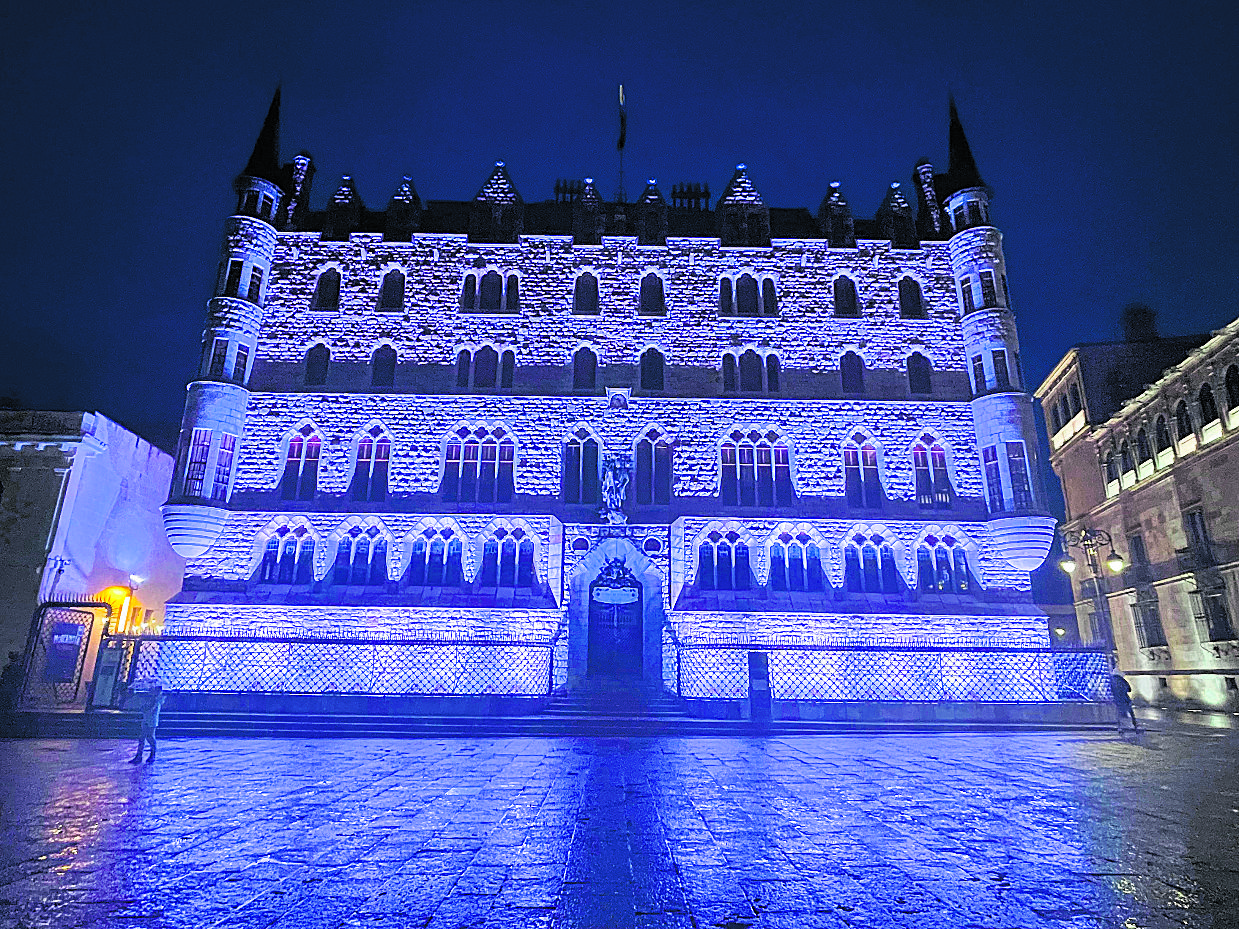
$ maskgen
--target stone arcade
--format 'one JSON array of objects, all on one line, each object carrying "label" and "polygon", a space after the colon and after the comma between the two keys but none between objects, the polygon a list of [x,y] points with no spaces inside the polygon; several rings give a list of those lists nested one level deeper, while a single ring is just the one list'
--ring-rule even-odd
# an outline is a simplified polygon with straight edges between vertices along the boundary
[{"label": "stone arcade", "polygon": [[[652,179],[635,202],[604,202],[592,180],[557,182],[553,200],[526,203],[501,162],[471,201],[423,201],[406,177],[382,212],[366,208],[346,176],[321,213],[308,207],[314,164],[307,153],[279,163],[277,94],[248,166],[236,181],[237,211],[228,219],[215,296],[210,299],[200,370],[190,386],[166,524],[174,548],[188,559],[186,590],[167,610],[166,632],[331,639],[314,660],[357,666],[326,681],[303,653],[281,653],[254,672],[245,651],[165,644],[159,673],[181,689],[524,694],[579,686],[594,673],[676,683],[687,697],[738,697],[746,693],[745,647],[771,647],[770,674],[780,699],[872,697],[875,674],[832,653],[779,648],[795,645],[1046,646],[1046,621],[1029,596],[1029,572],[1042,562],[1052,540],[998,228],[953,104],[948,171],[918,163],[909,188],[892,183],[874,219],[854,218],[837,182],[830,185],[818,211],[767,207],[742,164],[713,206],[706,185],[676,184],[669,203]],[[890,674],[883,699],[975,698],[987,671],[943,661],[932,680]],[[387,639],[364,654],[338,640]]]}]

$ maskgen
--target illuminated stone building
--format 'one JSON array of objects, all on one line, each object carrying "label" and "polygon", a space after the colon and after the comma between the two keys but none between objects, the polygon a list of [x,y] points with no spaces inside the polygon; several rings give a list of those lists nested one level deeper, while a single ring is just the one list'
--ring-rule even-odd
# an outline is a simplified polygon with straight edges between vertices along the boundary
[{"label": "illuminated stone building", "polygon": [[[169,631],[550,641],[559,633],[556,684],[576,687],[596,672],[670,681],[677,641],[1045,645],[1045,618],[1029,597],[1029,577],[1052,543],[999,232],[990,220],[990,201],[952,105],[949,171],[916,164],[910,185],[891,184],[873,220],[854,216],[839,184],[831,182],[817,209],[768,207],[743,164],[714,202],[706,184],[674,184],[668,198],[652,179],[634,202],[605,202],[593,180],[557,182],[552,199],[527,202],[501,162],[470,201],[423,200],[406,177],[381,211],[365,207],[351,178],[344,176],[322,211],[308,205],[315,165],[306,153],[280,165],[277,100],[235,191],[197,377],[190,383],[177,469],[165,519],[171,543],[189,560],[187,589],[169,609]],[[462,675],[446,689],[503,689],[492,677]],[[471,667],[492,667],[506,653],[475,647]],[[742,693],[748,679],[739,665],[733,675],[721,690]]]},{"label": "illuminated stone building", "polygon": [[1124,559],[1121,571],[1091,570],[1086,558],[1078,557],[1072,580],[1081,634],[1098,644],[1112,646],[1136,698],[1151,704],[1214,707],[1239,705],[1239,633],[1239,510],[1233,501],[1239,482],[1239,323],[1238,319],[1213,335],[1161,338],[1147,325],[1124,342],[1083,344],[1068,352],[1036,392],[1045,409],[1051,443],[1051,461],[1062,482],[1067,508],[1066,533],[1088,530],[1109,534],[1112,549]]}]

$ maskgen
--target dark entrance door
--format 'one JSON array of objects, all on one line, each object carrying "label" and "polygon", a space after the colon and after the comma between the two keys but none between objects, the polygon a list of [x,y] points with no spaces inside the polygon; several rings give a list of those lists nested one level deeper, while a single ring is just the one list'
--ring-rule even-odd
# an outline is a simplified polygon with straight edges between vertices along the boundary
[{"label": "dark entrance door", "polygon": [[640,676],[642,668],[642,586],[620,559],[609,560],[589,589],[588,673],[621,676]]}]

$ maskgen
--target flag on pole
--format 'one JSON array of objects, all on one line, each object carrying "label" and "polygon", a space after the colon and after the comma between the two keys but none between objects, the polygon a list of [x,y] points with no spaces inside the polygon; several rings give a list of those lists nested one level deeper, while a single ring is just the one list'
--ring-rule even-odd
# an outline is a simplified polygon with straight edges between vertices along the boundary
[{"label": "flag on pole", "polygon": [[617,151],[623,151],[626,139],[626,113],[624,89],[622,84],[619,84],[619,135],[617,145]]}]

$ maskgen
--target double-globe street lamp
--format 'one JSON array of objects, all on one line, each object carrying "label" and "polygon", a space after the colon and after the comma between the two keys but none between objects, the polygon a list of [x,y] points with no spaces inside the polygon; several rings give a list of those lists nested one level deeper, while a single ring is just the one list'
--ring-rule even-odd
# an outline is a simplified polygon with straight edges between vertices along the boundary
[{"label": "double-globe street lamp", "polygon": [[[1092,596],[1094,604],[1094,635],[1099,633],[1104,637],[1106,646],[1112,650],[1114,646],[1114,639],[1108,606],[1105,597],[1105,577],[1101,567],[1103,562],[1112,574],[1120,574],[1126,567],[1126,562],[1114,549],[1112,537],[1106,530],[1082,529],[1061,533],[1063,555],[1058,562],[1059,567],[1069,575],[1073,574],[1079,564],[1070,553],[1070,549],[1075,548],[1083,552],[1092,574]],[[1109,554],[1102,558],[1102,547],[1109,549]]]}]

